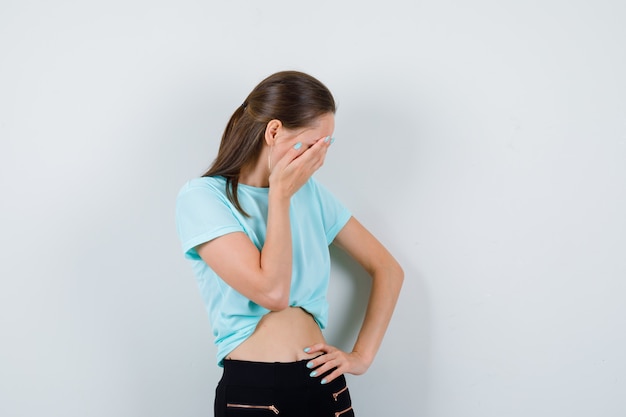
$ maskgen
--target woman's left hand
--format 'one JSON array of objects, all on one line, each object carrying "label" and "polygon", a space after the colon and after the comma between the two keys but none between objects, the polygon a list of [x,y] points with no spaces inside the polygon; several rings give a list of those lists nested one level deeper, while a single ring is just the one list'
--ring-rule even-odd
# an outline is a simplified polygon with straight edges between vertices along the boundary
[{"label": "woman's left hand", "polygon": [[323,354],[307,362],[307,367],[313,370],[311,374],[312,377],[318,377],[335,368],[330,374],[324,376],[321,383],[325,384],[330,382],[344,373],[348,373],[358,375],[365,373],[369,367],[370,363],[363,358],[358,352],[347,353],[335,347],[324,343],[320,343],[305,348],[304,352],[311,354],[319,352]]}]

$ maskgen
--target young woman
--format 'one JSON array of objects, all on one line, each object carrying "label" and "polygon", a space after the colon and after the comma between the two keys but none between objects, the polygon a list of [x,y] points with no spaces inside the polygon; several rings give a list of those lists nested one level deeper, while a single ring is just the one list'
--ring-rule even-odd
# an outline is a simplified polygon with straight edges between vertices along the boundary
[{"label": "young woman", "polygon": [[[350,213],[334,196],[311,176],[322,166],[326,154],[333,142],[335,104],[331,92],[318,80],[304,73],[287,71],[273,74],[257,85],[232,116],[225,129],[217,157],[209,170],[200,178],[193,179],[183,186],[177,200],[177,227],[185,256],[190,259],[207,309],[218,350],[218,364],[225,369],[216,391],[215,416],[247,416],[348,417],[354,415],[344,373],[363,374],[373,361],[393,312],[403,279],[403,271],[391,254]],[[346,352],[327,344],[321,331],[328,322],[328,307],[326,296],[330,271],[329,247],[332,243],[343,249],[365,268],[372,278],[371,294],[362,326],[352,351]]]}]

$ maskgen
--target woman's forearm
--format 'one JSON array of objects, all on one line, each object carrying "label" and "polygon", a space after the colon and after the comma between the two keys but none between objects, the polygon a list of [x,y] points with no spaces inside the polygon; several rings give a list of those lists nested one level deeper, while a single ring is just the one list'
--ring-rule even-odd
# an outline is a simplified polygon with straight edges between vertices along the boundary
[{"label": "woman's forearm", "polygon": [[404,274],[399,264],[394,260],[387,265],[379,268],[371,273],[373,279],[370,296],[363,323],[352,352],[358,353],[369,366],[373,361],[376,354],[379,348],[393,313],[399,294],[402,285]]},{"label": "woman's forearm", "polygon": [[267,294],[272,301],[271,310],[281,310],[288,307],[292,270],[292,241],[289,211],[290,203],[290,198],[282,195],[278,192],[273,192],[270,188],[268,206],[268,215],[266,237],[260,256],[260,264]]}]

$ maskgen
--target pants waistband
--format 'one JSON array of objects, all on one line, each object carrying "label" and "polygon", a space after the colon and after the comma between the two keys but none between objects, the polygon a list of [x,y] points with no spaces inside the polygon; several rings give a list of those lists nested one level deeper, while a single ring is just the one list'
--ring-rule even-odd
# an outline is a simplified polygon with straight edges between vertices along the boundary
[{"label": "pants waistband", "polygon": [[302,360],[288,363],[278,362],[273,363],[235,360],[226,359],[223,363],[224,370],[221,382],[230,385],[246,386],[267,387],[305,385],[309,383],[313,380],[309,375],[312,369],[305,367],[309,360]]}]

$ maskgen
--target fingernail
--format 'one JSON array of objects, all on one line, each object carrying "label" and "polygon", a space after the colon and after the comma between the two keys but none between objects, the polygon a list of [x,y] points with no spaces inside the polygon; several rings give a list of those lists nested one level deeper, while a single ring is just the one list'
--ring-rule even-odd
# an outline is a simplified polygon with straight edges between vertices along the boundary
[{"label": "fingernail", "polygon": [[335,139],[333,136],[330,140],[330,144],[333,144],[335,140]]},{"label": "fingernail", "polygon": [[304,352],[306,353],[310,352],[311,348],[310,347],[306,347],[305,349],[304,347]]},{"label": "fingernail", "polygon": [[308,362],[306,366],[310,369],[311,368],[314,366],[313,362]]},{"label": "fingernail", "polygon": [[330,138],[332,137],[328,136],[324,138],[324,142],[327,143],[332,139]]},{"label": "fingernail", "polygon": [[320,383],[322,384],[326,384],[327,382],[327,380],[326,379],[322,379]]},{"label": "fingernail", "polygon": [[301,148],[302,144],[303,143],[299,142],[294,145],[294,149],[297,150]]},{"label": "fingernail", "polygon": [[317,375],[317,371],[313,371],[310,373],[310,377],[315,377]]}]

